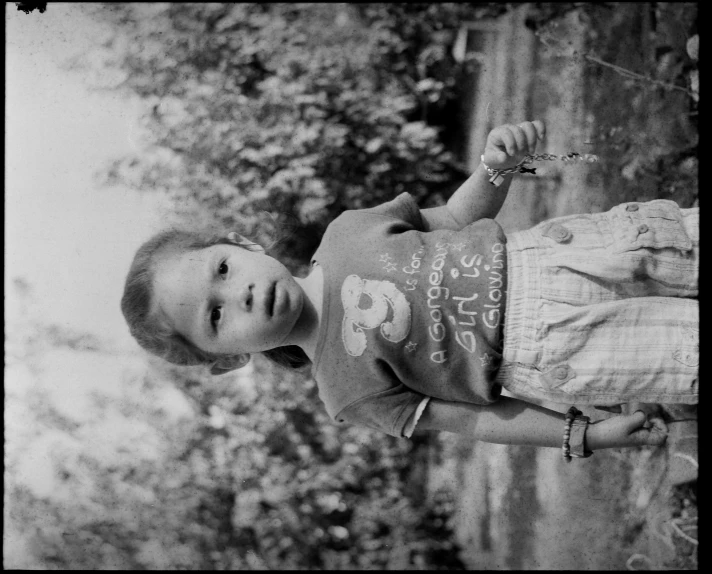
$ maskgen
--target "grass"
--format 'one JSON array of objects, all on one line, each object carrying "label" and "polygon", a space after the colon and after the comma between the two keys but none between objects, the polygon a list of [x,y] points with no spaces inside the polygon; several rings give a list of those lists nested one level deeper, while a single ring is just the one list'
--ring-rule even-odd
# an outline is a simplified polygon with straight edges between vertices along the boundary
[{"label": "grass", "polygon": [[671,503],[675,509],[674,517],[671,521],[673,528],[673,542],[676,548],[675,559],[668,566],[673,569],[698,570],[698,530],[697,525],[698,517],[697,494],[697,480],[674,488]]}]

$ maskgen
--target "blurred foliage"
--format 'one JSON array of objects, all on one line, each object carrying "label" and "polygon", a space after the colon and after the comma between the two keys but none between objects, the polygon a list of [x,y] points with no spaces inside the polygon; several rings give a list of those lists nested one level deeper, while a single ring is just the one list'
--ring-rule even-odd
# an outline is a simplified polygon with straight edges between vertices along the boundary
[{"label": "blurred foliage", "polygon": [[[24,354],[17,352],[11,368],[29,371],[21,382],[12,370],[6,406],[6,429],[12,438],[6,445],[5,521],[6,567],[84,569],[463,569],[451,531],[452,493],[444,492],[425,497],[423,482],[425,467],[417,461],[418,442],[399,440],[374,431],[331,424],[319,404],[314,383],[293,373],[276,372],[257,357],[253,373],[212,377],[202,368],[182,369],[157,361],[149,376],[144,369],[126,370],[113,385],[95,373],[86,373],[83,381],[64,381],[60,372],[71,373],[71,363],[82,372],[82,362],[102,359],[101,351],[74,348],[73,334],[60,340],[55,328],[38,329]],[[62,403],[55,388],[71,388],[75,400]],[[89,380],[89,388],[80,395],[75,391]],[[38,359],[37,351],[55,360]]]},{"label": "blurred foliage", "polygon": [[[679,485],[673,488],[672,496],[674,500],[673,520],[683,527],[686,534],[694,540],[698,540],[699,536],[697,525],[698,516],[697,489],[697,480]],[[699,570],[698,555],[699,545],[677,534],[672,538],[676,548],[675,559],[672,564],[664,565],[670,569],[689,570]]]},{"label": "blurred foliage", "polygon": [[[107,173],[107,182],[129,183],[143,190],[162,190],[171,196],[183,220],[232,224],[266,243],[279,236],[285,264],[307,263],[328,223],[345,209],[369,207],[407,190],[422,204],[439,204],[468,176],[445,144],[462,139],[458,105],[464,68],[453,59],[451,49],[459,22],[505,11],[502,4],[290,4],[276,3],[214,4],[116,4],[97,4],[93,14],[114,29],[105,42],[101,70],[119,70],[123,74],[111,85],[139,95],[149,107],[143,125],[153,147],[147,152],[118,160]],[[93,60],[89,56],[75,66],[87,68]]]},{"label": "blurred foliage", "polygon": [[447,496],[424,505],[421,497],[407,496],[409,488],[419,489],[425,467],[413,464],[414,442],[400,440],[366,429],[331,424],[320,403],[314,382],[293,373],[273,371],[257,358],[252,378],[260,387],[249,393],[244,380],[238,383],[229,376],[219,378],[209,377],[199,368],[188,371],[170,366],[161,366],[192,401],[199,416],[196,427],[180,456],[193,471],[181,487],[201,494],[201,513],[191,518],[205,527],[205,543],[215,560],[209,567],[223,569],[267,568],[364,569],[461,568],[448,520],[450,511]]}]

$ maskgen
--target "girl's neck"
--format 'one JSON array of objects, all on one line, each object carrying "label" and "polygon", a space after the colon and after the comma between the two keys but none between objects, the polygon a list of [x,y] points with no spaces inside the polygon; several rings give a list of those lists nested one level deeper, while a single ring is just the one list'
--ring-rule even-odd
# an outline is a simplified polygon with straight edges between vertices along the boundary
[{"label": "girl's neck", "polygon": [[304,303],[301,315],[292,333],[296,344],[303,350],[312,362],[314,361],[321,321],[323,294],[323,271],[319,265],[314,265],[309,275],[303,279],[295,277],[295,281],[301,287],[304,294]]}]

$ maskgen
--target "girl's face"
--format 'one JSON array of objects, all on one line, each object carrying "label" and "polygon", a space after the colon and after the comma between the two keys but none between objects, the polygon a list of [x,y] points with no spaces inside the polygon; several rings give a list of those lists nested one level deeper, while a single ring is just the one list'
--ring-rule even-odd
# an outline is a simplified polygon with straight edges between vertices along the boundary
[{"label": "girl's face", "polygon": [[290,336],[301,314],[304,303],[304,293],[289,271],[275,259],[262,253],[227,244],[221,244],[195,251],[176,251],[166,254],[156,263],[154,281],[155,305],[177,331],[202,350],[216,354],[228,354],[258,352],[293,343]]}]

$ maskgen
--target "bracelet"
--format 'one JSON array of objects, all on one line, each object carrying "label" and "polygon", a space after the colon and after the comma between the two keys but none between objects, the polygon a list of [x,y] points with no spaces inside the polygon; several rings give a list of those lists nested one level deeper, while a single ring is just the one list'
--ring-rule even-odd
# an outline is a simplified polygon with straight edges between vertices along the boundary
[{"label": "bracelet", "polygon": [[482,165],[490,176],[489,183],[497,187],[498,187],[502,184],[504,180],[503,176],[512,173],[519,171],[527,160],[522,160],[517,166],[500,170],[494,169],[486,165],[484,161],[484,155],[481,155],[481,161]]},{"label": "bracelet", "polygon": [[589,458],[594,452],[585,449],[585,436],[590,419],[586,416],[578,416],[572,421],[572,425],[570,437],[570,456],[576,458]]},{"label": "bracelet", "polygon": [[567,412],[565,416],[565,424],[562,447],[562,454],[567,463],[571,461],[570,448],[570,436],[572,423],[576,415],[579,412],[573,405]]},{"label": "bracelet", "polygon": [[504,175],[518,172],[536,174],[536,168],[528,168],[524,166],[536,161],[540,161],[544,160],[553,161],[559,160],[567,163],[575,161],[584,161],[592,163],[598,161],[598,156],[591,154],[580,154],[576,152],[571,152],[568,154],[559,156],[552,154],[527,155],[519,164],[510,168],[499,170],[487,166],[484,161],[484,153],[481,157],[481,162],[490,177],[489,182],[497,188],[504,182]]},{"label": "bracelet", "polygon": [[585,449],[585,435],[590,418],[582,415],[584,414],[573,405],[567,412],[565,416],[565,425],[562,448],[562,454],[567,463],[573,458],[587,458],[594,453]]}]

